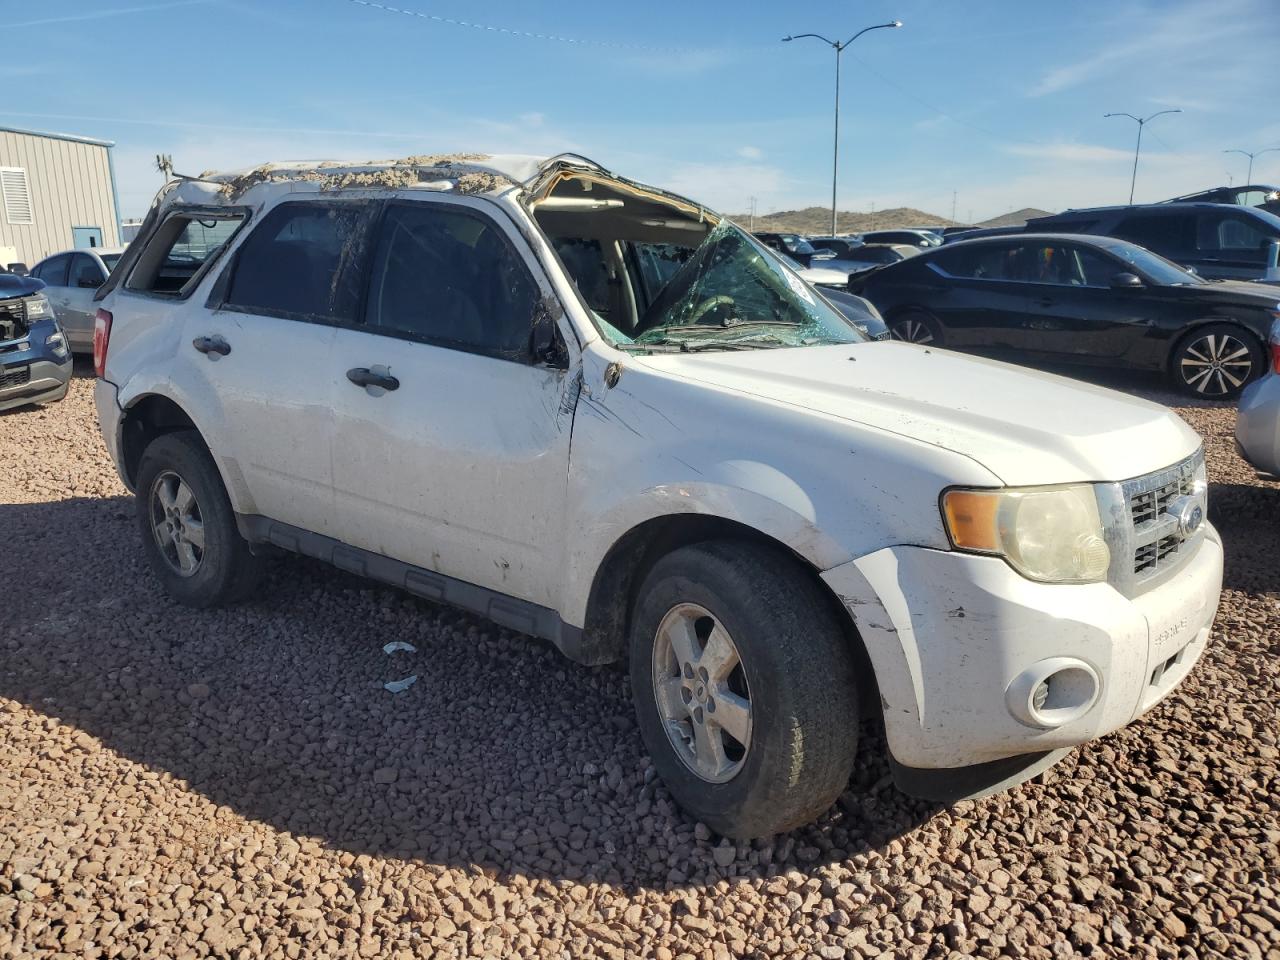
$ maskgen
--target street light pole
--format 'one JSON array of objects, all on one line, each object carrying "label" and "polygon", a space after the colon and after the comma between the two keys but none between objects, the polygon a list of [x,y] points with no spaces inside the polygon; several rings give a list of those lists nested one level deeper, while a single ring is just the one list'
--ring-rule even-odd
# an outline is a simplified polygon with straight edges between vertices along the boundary
[{"label": "street light pole", "polygon": [[1280,151],[1280,147],[1274,147],[1252,152],[1239,149],[1224,150],[1225,153],[1238,153],[1249,157],[1248,172],[1246,178],[1246,186],[1252,185],[1252,178],[1251,174],[1253,159],[1257,156],[1267,153],[1267,152]]},{"label": "street light pole", "polygon": [[835,49],[835,79],[833,161],[831,227],[832,236],[836,235],[837,227],[837,201],[839,126],[840,68],[842,51],[865,33],[877,29],[902,27],[902,22],[896,20],[888,23],[870,26],[859,31],[844,42],[833,41],[821,35],[809,33],[784,37],[783,42],[806,38],[818,39]]},{"label": "street light pole", "polygon": [[1175,108],[1154,113],[1145,118],[1140,118],[1131,114],[1122,112],[1105,114],[1104,118],[1119,116],[1131,118],[1138,123],[1138,132],[1129,199],[1129,205],[1133,204],[1134,193],[1143,128],[1147,122],[1161,115],[1176,113],[1182,113],[1181,109]]}]

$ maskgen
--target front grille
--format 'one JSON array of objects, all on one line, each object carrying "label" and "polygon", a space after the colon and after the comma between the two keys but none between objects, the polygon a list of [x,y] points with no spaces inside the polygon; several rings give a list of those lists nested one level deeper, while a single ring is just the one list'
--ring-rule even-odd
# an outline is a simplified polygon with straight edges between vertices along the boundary
[{"label": "front grille", "polygon": [[30,369],[28,365],[7,370],[0,371],[0,389],[10,388],[27,384],[30,379]]},{"label": "front grille", "polygon": [[1179,498],[1193,495],[1200,496],[1203,509],[1203,490],[1197,490],[1197,474],[1203,467],[1203,450],[1169,468],[1124,482],[1122,488],[1130,525],[1129,545],[1132,552],[1131,581],[1144,581],[1179,563],[1186,544],[1198,535],[1198,531],[1187,532],[1180,529],[1178,520],[1165,511]]},{"label": "front grille", "polygon": [[25,308],[22,299],[12,298],[0,300],[0,342],[15,339],[26,332],[25,315]]}]

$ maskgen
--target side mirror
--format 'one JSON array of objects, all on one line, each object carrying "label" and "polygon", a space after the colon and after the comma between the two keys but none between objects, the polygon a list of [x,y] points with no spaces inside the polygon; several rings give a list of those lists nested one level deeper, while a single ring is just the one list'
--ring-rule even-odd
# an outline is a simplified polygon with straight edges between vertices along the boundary
[{"label": "side mirror", "polygon": [[568,353],[558,328],[557,322],[562,313],[560,303],[552,296],[546,296],[539,300],[532,318],[530,337],[530,355],[535,363],[557,368],[566,368],[568,364]]},{"label": "side mirror", "polygon": [[1111,289],[1117,290],[1130,289],[1138,289],[1145,286],[1142,280],[1137,275],[1127,272],[1121,272],[1116,274],[1111,278],[1110,285]]}]

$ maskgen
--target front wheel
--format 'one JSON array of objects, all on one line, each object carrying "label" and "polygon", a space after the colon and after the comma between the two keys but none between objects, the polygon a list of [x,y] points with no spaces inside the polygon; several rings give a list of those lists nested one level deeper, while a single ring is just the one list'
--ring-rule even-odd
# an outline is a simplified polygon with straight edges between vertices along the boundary
[{"label": "front wheel", "polygon": [[892,339],[924,345],[942,346],[943,337],[941,327],[933,316],[922,311],[912,310],[895,317],[888,325]]},{"label": "front wheel", "polygon": [[659,560],[645,580],[635,601],[630,642],[630,676],[640,729],[659,775],[682,807],[720,834],[738,839],[768,836],[807,823],[829,808],[847,783],[857,750],[858,712],[854,662],[843,631],[818,588],[792,558],[756,544],[716,541],[682,548]]},{"label": "front wheel", "polygon": [[1242,328],[1227,323],[1212,323],[1195,329],[1180,341],[1172,354],[1171,371],[1175,384],[1182,392],[1205,399],[1230,400],[1238,396],[1245,386],[1262,372],[1265,360],[1262,346],[1254,335]]}]

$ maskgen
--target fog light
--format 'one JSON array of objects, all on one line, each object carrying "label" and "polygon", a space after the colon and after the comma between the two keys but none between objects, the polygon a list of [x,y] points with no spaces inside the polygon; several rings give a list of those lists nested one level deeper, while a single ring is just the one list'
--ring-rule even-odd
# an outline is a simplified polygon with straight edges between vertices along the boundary
[{"label": "fog light", "polygon": [[1006,704],[1011,714],[1022,724],[1041,729],[1054,729],[1079,719],[1091,710],[1100,696],[1101,682],[1098,673],[1090,664],[1072,657],[1057,657],[1044,660],[1023,671],[1009,685],[1006,692]]}]

